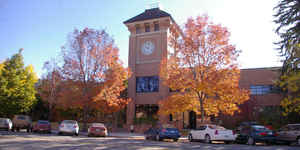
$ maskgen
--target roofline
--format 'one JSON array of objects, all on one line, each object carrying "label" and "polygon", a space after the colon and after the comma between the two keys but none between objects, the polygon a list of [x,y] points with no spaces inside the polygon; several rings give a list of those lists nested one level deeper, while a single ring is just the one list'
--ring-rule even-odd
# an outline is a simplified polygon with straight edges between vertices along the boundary
[{"label": "roofline", "polygon": [[242,70],[263,70],[267,69],[272,70],[278,70],[282,68],[278,66],[279,67],[267,67],[253,68],[249,68],[239,69]]}]

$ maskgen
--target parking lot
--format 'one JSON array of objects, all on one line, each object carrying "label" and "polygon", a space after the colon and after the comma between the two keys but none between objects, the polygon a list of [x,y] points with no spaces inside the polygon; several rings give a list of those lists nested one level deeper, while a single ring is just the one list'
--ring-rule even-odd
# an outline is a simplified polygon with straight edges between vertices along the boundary
[{"label": "parking lot", "polygon": [[51,134],[44,134],[21,132],[14,132],[0,131],[0,150],[21,150],[26,149],[35,150],[44,149],[48,150],[61,149],[70,149],[74,150],[79,149],[97,149],[106,150],[110,149],[123,150],[131,150],[135,149],[140,150],[164,150],[168,149],[177,150],[182,149],[213,150],[229,150],[233,149],[242,150],[249,150],[253,149],[262,150],[295,150],[300,149],[300,146],[292,145],[294,146],[280,145],[272,145],[270,146],[262,144],[258,144],[257,146],[251,146],[240,144],[227,144],[219,143],[207,144],[199,142],[188,142],[186,138],[181,138],[178,142],[168,141],[160,141],[162,142],[145,140],[142,136],[126,136],[126,134],[120,134],[116,133],[112,134],[108,137],[88,137],[83,133],[78,136],[59,136],[54,132]]}]

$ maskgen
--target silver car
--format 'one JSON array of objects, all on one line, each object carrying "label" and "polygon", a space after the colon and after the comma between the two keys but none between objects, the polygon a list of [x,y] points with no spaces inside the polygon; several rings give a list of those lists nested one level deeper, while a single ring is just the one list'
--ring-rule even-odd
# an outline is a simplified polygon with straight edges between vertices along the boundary
[{"label": "silver car", "polygon": [[58,134],[60,135],[64,133],[71,134],[78,136],[79,134],[79,126],[77,122],[78,121],[72,120],[65,120],[61,122],[59,126],[59,130]]},{"label": "silver car", "polygon": [[4,129],[8,131],[11,131],[12,129],[12,125],[13,125],[11,120],[8,118],[0,118],[0,129]]},{"label": "silver car", "polygon": [[300,124],[289,124],[285,126],[284,126],[277,131],[278,137],[277,135],[277,140],[281,142],[285,142],[285,143],[289,144],[293,142],[297,142],[298,145],[300,145]]}]

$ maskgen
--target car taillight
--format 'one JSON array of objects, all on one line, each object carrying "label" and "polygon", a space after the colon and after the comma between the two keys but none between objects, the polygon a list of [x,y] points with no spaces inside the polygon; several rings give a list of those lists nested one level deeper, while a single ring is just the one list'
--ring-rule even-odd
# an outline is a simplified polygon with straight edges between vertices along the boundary
[{"label": "car taillight", "polygon": [[77,128],[77,124],[76,126],[75,124],[73,128]]},{"label": "car taillight", "polygon": [[216,130],[215,133],[215,135],[218,135],[218,130]]},{"label": "car taillight", "polygon": [[233,130],[232,129],[232,134],[235,135],[235,131]]},{"label": "car taillight", "polygon": [[274,133],[274,136],[278,136],[278,134],[276,133]]},{"label": "car taillight", "polygon": [[260,132],[262,133],[259,133],[259,135],[264,136],[268,135],[264,132]]},{"label": "car taillight", "polygon": [[60,127],[64,127],[63,123],[62,125],[61,123]]},{"label": "car taillight", "polygon": [[167,132],[167,130],[166,129],[162,129],[162,132]]}]

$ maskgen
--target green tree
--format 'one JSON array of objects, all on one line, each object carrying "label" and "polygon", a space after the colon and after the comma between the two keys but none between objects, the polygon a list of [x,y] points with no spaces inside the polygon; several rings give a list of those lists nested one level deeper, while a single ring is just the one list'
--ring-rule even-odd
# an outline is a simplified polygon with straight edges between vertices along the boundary
[{"label": "green tree", "polygon": [[33,70],[33,66],[31,65],[25,67],[23,62],[22,49],[20,49],[19,53],[15,54],[10,58],[4,61],[0,68],[2,68],[0,72],[0,116],[11,116],[15,114],[21,113],[25,113],[29,111],[36,100],[35,96],[36,92],[35,88],[35,84],[37,81],[37,77]]},{"label": "green tree", "polygon": [[300,83],[299,85],[300,77],[300,0],[280,0],[278,4],[274,9],[276,10],[276,14],[274,16],[276,17],[275,21],[278,25],[276,32],[280,37],[282,39],[276,43],[279,47],[280,53],[284,58],[281,75],[278,84],[282,89],[284,93],[284,98],[281,103],[281,105],[284,109],[284,114],[286,115],[292,112],[298,112],[300,115]]}]

